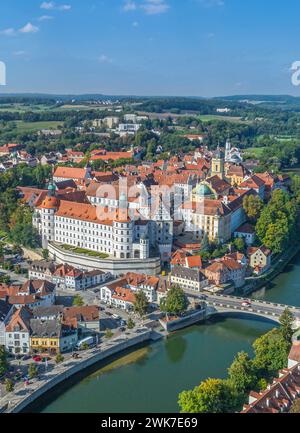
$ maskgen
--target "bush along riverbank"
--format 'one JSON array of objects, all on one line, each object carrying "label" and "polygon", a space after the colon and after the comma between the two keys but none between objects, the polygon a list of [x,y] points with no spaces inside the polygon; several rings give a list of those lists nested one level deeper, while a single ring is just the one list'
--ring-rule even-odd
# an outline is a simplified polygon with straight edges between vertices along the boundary
[{"label": "bush along riverbank", "polygon": [[218,379],[210,378],[202,382],[192,390],[184,391],[179,394],[178,404],[182,413],[229,413],[241,411],[243,406],[247,401],[249,393],[252,390],[259,392],[267,388],[269,382],[278,375],[278,371],[287,367],[288,361],[288,355],[292,344],[293,328],[292,330],[293,316],[287,309],[282,315],[280,319],[280,327],[272,330],[258,339],[253,343],[253,347],[255,355],[252,359],[247,352],[242,352],[238,353],[228,370],[228,377],[225,379]]}]

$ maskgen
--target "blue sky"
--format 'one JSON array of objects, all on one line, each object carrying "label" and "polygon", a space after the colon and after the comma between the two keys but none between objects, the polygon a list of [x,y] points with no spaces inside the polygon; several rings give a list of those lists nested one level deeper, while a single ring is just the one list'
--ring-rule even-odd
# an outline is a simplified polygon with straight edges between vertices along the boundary
[{"label": "blue sky", "polygon": [[300,5],[299,0],[237,0],[59,0],[55,1],[29,0],[1,0],[0,19],[0,60],[5,62],[7,67],[7,86],[0,88],[1,92],[96,93],[116,94],[209,96],[256,93],[273,94],[287,93],[300,96],[300,87],[292,86],[290,69],[293,62],[300,59],[300,29],[299,25]]}]

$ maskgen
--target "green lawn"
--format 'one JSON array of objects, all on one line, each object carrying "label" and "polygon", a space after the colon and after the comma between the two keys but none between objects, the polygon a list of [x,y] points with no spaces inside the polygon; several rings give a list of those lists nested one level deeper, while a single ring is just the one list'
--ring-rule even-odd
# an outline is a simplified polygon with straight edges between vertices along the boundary
[{"label": "green lawn", "polygon": [[85,249],[64,244],[63,246],[62,244],[62,248],[66,250],[71,251],[78,254],[83,254],[88,255],[92,257],[97,257],[103,259],[105,259],[109,257],[109,255],[105,253],[98,252]]},{"label": "green lawn", "polygon": [[36,122],[32,122],[16,121],[17,128],[18,132],[25,132],[30,131],[34,132],[38,131],[42,129],[58,129],[58,127],[63,125],[64,122],[60,121],[50,121]]},{"label": "green lawn", "polygon": [[227,116],[217,115],[201,115],[196,117],[203,122],[207,122],[216,120],[225,121],[236,123],[252,123],[250,122],[242,120],[240,117]]}]

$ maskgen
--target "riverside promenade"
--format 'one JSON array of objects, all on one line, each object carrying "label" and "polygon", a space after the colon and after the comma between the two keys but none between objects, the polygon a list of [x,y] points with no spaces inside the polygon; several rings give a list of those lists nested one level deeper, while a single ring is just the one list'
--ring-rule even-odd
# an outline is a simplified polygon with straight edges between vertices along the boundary
[{"label": "riverside promenade", "polygon": [[143,328],[130,330],[125,334],[108,340],[89,350],[80,353],[80,359],[70,359],[56,366],[52,370],[41,375],[37,378],[31,380],[28,386],[23,383],[16,385],[14,391],[6,395],[0,399],[0,413],[17,413],[23,411],[40,397],[52,389],[59,384],[85,369],[109,357],[152,339],[152,333],[151,329]]}]

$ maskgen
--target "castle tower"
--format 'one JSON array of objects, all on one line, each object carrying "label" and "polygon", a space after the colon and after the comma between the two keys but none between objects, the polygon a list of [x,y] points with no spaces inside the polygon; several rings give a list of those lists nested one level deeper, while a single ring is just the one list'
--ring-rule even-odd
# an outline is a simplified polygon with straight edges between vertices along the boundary
[{"label": "castle tower", "polygon": [[143,259],[148,259],[150,255],[150,244],[149,237],[145,235],[140,237],[140,258]]},{"label": "castle tower", "polygon": [[211,161],[211,177],[216,176],[217,176],[222,179],[224,179],[225,175],[224,170],[224,160],[223,155],[220,149],[219,144],[217,150],[215,153]]},{"label": "castle tower", "polygon": [[128,205],[127,198],[125,193],[121,193],[120,198],[119,205],[119,209],[117,209],[117,214],[115,219],[113,222],[113,253],[115,258],[121,259],[132,258],[133,230],[133,221],[130,219],[128,211]]},{"label": "castle tower", "polygon": [[39,231],[42,238],[42,244],[43,248],[47,248],[49,241],[55,241],[55,214],[59,207],[59,200],[56,196],[56,188],[53,182],[51,182],[48,187],[48,191],[47,195],[35,214],[39,213],[40,216]]},{"label": "castle tower", "polygon": [[153,246],[158,247],[162,262],[166,262],[170,261],[172,249],[173,239],[173,222],[172,218],[170,214],[170,210],[166,207],[163,201],[162,194],[159,194],[157,199],[158,201],[157,205],[156,212],[152,219],[152,232],[151,236],[153,244]]}]

